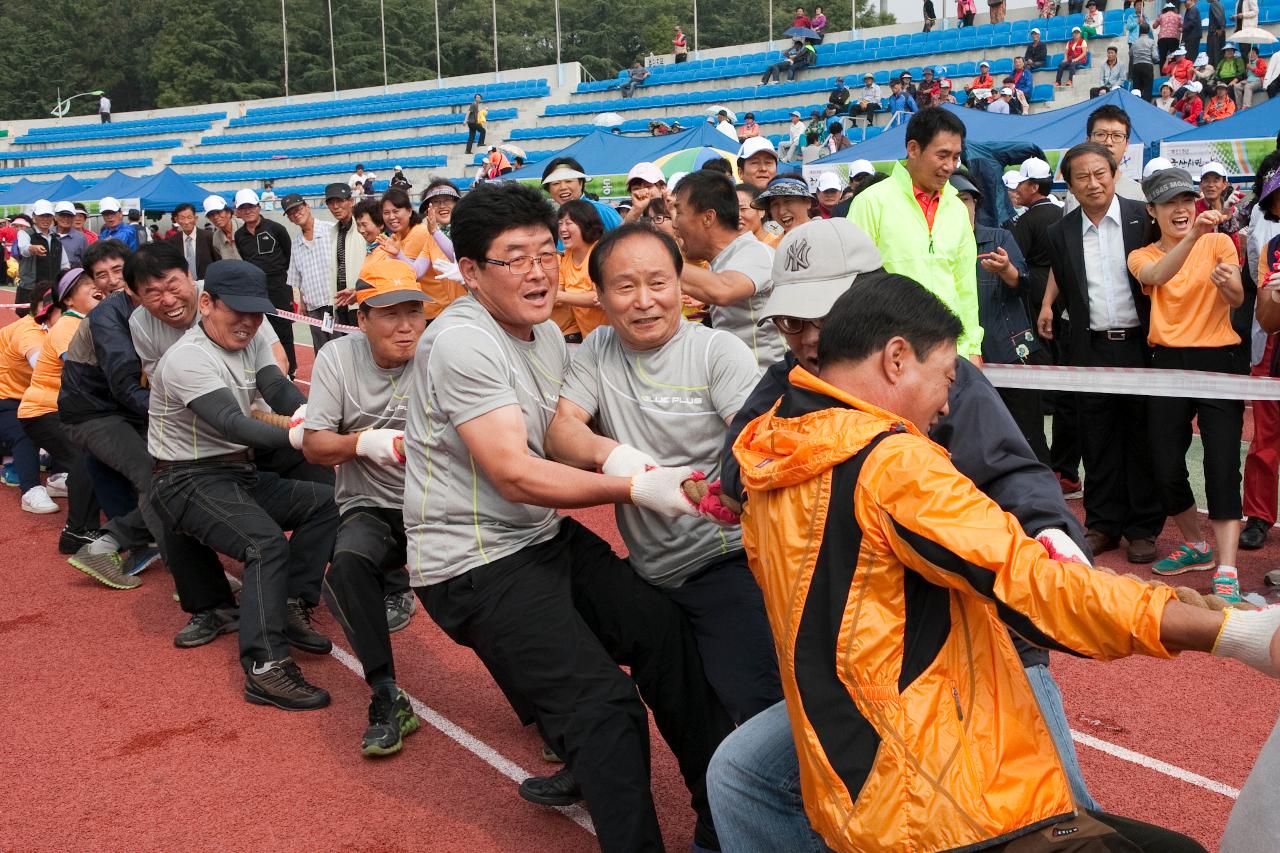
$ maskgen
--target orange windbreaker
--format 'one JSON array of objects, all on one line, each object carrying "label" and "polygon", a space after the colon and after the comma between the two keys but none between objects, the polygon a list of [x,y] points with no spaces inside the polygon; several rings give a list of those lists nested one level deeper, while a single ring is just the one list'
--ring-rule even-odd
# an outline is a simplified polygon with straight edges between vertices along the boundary
[{"label": "orange windbreaker", "polygon": [[806,812],[814,827],[836,851],[957,851],[1017,836],[1072,816],[1075,807],[1057,754],[1005,626],[1048,648],[1105,660],[1136,653],[1169,657],[1159,640],[1160,619],[1172,592],[1070,563],[1049,565],[1046,550],[953,467],[944,449],[895,416],[839,391],[797,366],[789,375],[792,387],[773,410],[749,423],[734,445],[748,498],[741,524],[752,570],[764,591],[799,759]]}]

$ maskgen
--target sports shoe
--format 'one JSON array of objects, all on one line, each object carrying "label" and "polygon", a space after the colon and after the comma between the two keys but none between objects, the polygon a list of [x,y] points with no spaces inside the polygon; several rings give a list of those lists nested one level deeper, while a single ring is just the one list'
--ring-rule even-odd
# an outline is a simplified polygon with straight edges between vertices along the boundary
[{"label": "sports shoe", "polygon": [[575,779],[566,767],[549,776],[543,777],[531,777],[523,781],[518,788],[519,796],[532,803],[549,806],[570,806],[582,800],[582,793]]},{"label": "sports shoe", "polygon": [[68,561],[74,567],[107,586],[116,589],[134,589],[142,583],[136,578],[123,573],[122,559],[117,552],[102,553],[90,553],[91,543],[81,547]]},{"label": "sports shoe", "polygon": [[1057,476],[1064,499],[1072,500],[1083,498],[1083,491],[1082,482],[1078,479],[1064,477],[1062,474],[1057,474]]},{"label": "sports shoe", "polygon": [[15,466],[12,462],[6,462],[3,466],[3,484],[12,487],[20,487],[20,479]]},{"label": "sports shoe", "polygon": [[23,494],[21,500],[21,510],[37,514],[47,514],[59,512],[60,508],[49,496],[44,486],[34,486]]},{"label": "sports shoe", "polygon": [[383,756],[393,754],[401,750],[404,737],[418,730],[420,721],[403,690],[396,689],[394,694],[387,690],[374,689],[368,713],[369,725],[362,737],[361,752],[367,756]]},{"label": "sports shoe", "polygon": [[305,651],[317,654],[328,654],[333,649],[331,640],[313,629],[311,613],[313,608],[300,599],[290,598],[287,602],[285,629],[284,633],[290,645]]},{"label": "sports shoe", "polygon": [[1238,543],[1240,548],[1246,550],[1259,550],[1265,545],[1271,525],[1264,520],[1250,516],[1240,534]]},{"label": "sports shoe", "polygon": [[1185,543],[1177,547],[1172,554],[1152,565],[1152,572],[1158,575],[1165,576],[1177,575],[1190,571],[1199,571],[1215,569],[1216,564],[1212,548],[1201,551],[1189,544]]},{"label": "sports shoe", "polygon": [[[241,592],[243,585],[239,578],[231,575],[227,575],[228,584],[230,588],[232,595],[237,595]],[[181,599],[176,589],[172,595],[173,600],[180,603]]]},{"label": "sports shoe", "polygon": [[220,635],[238,630],[239,620],[238,608],[227,607],[223,608],[214,607],[203,610],[192,615],[187,624],[174,636],[174,645],[179,648],[193,648],[210,643]]},{"label": "sports shoe", "polygon": [[1243,600],[1240,591],[1238,576],[1216,575],[1212,581],[1212,594],[1217,596],[1229,603],[1238,603]]},{"label": "sports shoe", "polygon": [[80,548],[101,537],[105,531],[99,529],[77,530],[64,525],[59,537],[58,549],[61,554],[68,555],[76,554]]},{"label": "sports shoe", "polygon": [[388,632],[395,633],[407,627],[415,610],[416,604],[416,597],[410,590],[402,593],[391,593],[384,598],[388,628]]},{"label": "sports shoe", "polygon": [[56,473],[49,476],[46,481],[45,486],[46,490],[50,497],[57,498],[61,497],[63,498],[67,497],[68,493],[66,482],[68,474],[64,473]]},{"label": "sports shoe", "polygon": [[252,665],[246,676],[244,694],[245,700],[253,704],[270,705],[286,710],[311,710],[326,707],[330,704],[330,693],[307,682],[291,656],[281,660]]},{"label": "sports shoe", "polygon": [[149,547],[132,550],[128,559],[124,561],[123,572],[128,575],[136,575],[148,568],[160,559],[161,554],[158,548]]}]

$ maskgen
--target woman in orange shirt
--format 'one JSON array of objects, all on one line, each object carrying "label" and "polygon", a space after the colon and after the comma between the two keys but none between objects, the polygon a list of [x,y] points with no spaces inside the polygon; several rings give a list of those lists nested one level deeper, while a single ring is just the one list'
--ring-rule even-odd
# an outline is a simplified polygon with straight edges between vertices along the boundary
[{"label": "woman in orange shirt", "polygon": [[[31,442],[51,453],[55,469],[67,472],[68,512],[66,526],[74,530],[92,530],[100,527],[100,512],[83,454],[65,436],[57,409],[64,355],[82,320],[105,297],[90,275],[80,268],[73,268],[62,275],[55,291],[56,303],[61,315],[51,327],[33,367],[30,382],[17,409],[18,419]],[[39,512],[57,511],[45,508]]]},{"label": "woman in orange shirt", "polygon": [[607,319],[598,302],[595,288],[588,275],[587,269],[591,252],[604,233],[604,225],[594,206],[581,199],[565,202],[558,211],[559,235],[563,248],[560,263],[559,289],[553,314],[568,342],[579,343],[598,326],[607,324]]},{"label": "woman in orange shirt", "polygon": [[[1213,209],[1196,214],[1196,188],[1186,170],[1175,168],[1156,172],[1142,182],[1149,209],[1158,229],[1156,240],[1128,255],[1128,268],[1152,302],[1148,341],[1153,348],[1152,363],[1155,368],[1243,374],[1250,368],[1239,352],[1240,339],[1231,324],[1231,311],[1244,301],[1237,249],[1229,236],[1216,231],[1224,215]],[[1172,554],[1154,564],[1152,571],[1160,576],[1215,569],[1215,553],[1204,537],[1184,461],[1191,442],[1193,420],[1197,420],[1204,450],[1204,476],[1210,522],[1219,551],[1213,591],[1229,601],[1240,601],[1236,559],[1242,509],[1240,451],[1244,406],[1242,401],[1206,398],[1154,396],[1150,398],[1150,443],[1157,487],[1166,513],[1176,522],[1183,542]]]},{"label": "woman in orange shirt", "polygon": [[760,190],[748,184],[739,183],[736,187],[739,203],[740,233],[750,232],[761,242],[775,249],[782,238],[782,233],[776,233],[766,228],[764,211],[753,206],[753,203],[760,194]]},{"label": "woman in orange shirt", "polygon": [[[50,293],[48,302],[40,309],[0,329],[0,441],[9,447],[22,495],[21,509],[35,513],[55,513],[58,508],[40,482],[39,457],[38,447],[29,439],[16,414],[22,397],[30,383],[33,369],[51,325],[57,321],[61,313]],[[36,288],[37,292],[53,289],[46,283]]]},{"label": "woman in orange shirt", "polygon": [[432,235],[431,225],[422,221],[420,214],[416,211],[407,192],[398,188],[390,188],[382,196],[382,213],[384,228],[388,233],[378,238],[379,248],[389,256],[406,262],[413,266],[421,289],[435,301],[424,304],[424,312],[429,323],[452,301],[466,292],[461,283],[441,277],[434,265],[434,261],[449,262],[448,257]]}]

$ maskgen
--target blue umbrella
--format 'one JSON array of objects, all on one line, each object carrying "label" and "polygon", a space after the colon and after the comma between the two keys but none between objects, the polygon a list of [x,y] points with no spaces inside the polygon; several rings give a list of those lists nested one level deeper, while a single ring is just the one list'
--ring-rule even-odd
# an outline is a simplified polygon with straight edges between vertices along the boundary
[{"label": "blue umbrella", "polygon": [[815,40],[819,40],[823,37],[819,33],[812,29],[800,27],[794,27],[784,31],[783,35],[798,39]]}]

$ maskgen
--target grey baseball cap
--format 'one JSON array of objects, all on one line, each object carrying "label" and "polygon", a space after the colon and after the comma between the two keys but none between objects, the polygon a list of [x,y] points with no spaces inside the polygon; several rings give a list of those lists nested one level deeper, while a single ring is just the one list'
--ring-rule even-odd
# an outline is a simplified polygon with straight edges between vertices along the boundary
[{"label": "grey baseball cap", "polygon": [[836,301],[850,286],[859,274],[875,271],[883,267],[880,253],[868,236],[848,218],[810,220],[787,233],[776,248],[772,274],[772,291],[761,313],[762,321],[778,316],[814,319],[825,317]]},{"label": "grey baseball cap", "polygon": [[1143,192],[1149,204],[1158,204],[1167,202],[1183,194],[1196,194],[1196,187],[1190,175],[1185,169],[1175,167],[1155,172],[1145,179],[1142,183]]}]

